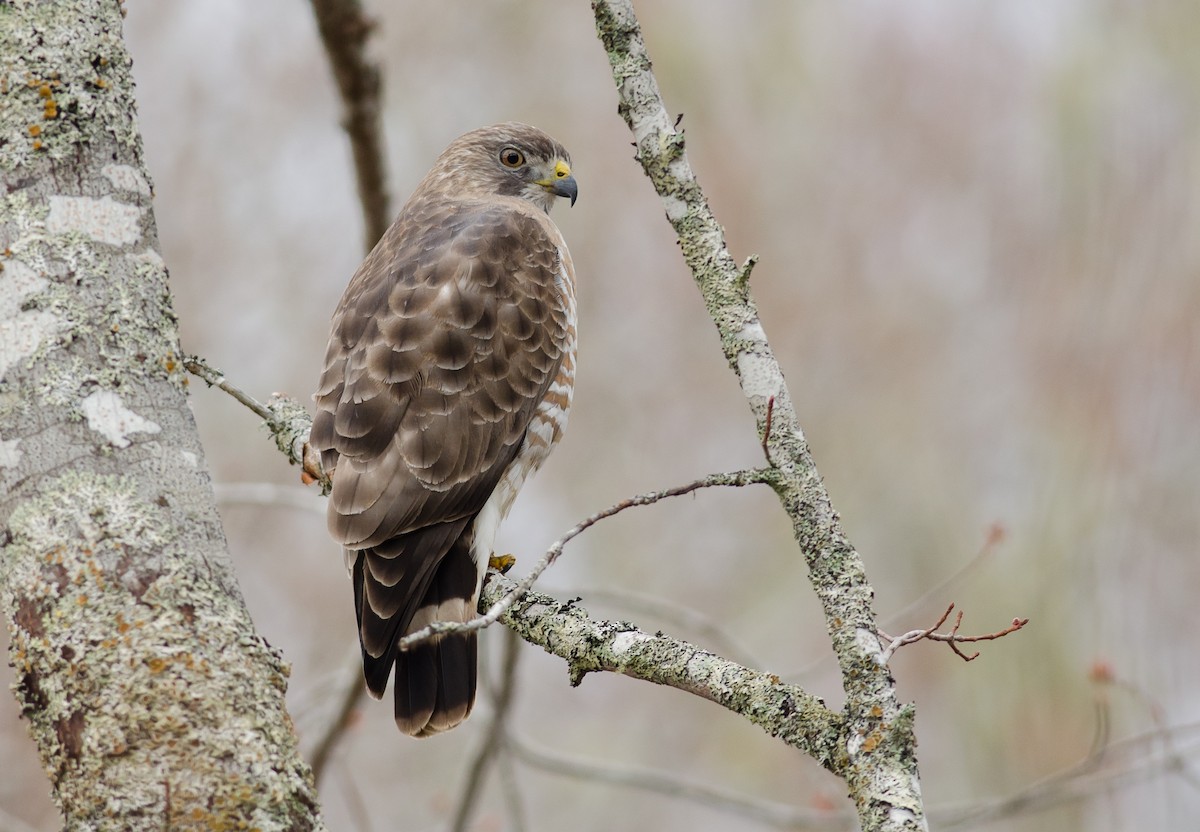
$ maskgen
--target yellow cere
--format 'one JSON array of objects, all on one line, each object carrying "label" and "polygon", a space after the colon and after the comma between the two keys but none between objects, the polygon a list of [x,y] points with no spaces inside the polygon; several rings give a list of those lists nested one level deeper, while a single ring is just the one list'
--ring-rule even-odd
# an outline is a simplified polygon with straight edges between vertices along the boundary
[{"label": "yellow cere", "polygon": [[565,162],[561,160],[558,160],[555,167],[555,179],[562,179],[570,175],[571,171],[569,165]]}]

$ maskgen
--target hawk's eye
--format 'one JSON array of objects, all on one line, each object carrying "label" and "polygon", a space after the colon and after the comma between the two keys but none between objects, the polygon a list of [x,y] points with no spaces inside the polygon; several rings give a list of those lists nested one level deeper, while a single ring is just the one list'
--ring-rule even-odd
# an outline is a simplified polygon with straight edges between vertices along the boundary
[{"label": "hawk's eye", "polygon": [[504,149],[500,153],[499,158],[502,164],[509,168],[517,168],[522,166],[525,162],[525,157],[521,152],[515,148],[509,147]]}]

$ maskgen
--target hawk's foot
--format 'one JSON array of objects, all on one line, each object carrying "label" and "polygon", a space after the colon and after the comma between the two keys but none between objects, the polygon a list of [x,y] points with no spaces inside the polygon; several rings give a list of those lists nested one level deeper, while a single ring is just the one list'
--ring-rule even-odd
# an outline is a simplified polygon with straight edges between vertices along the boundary
[{"label": "hawk's foot", "polygon": [[492,555],[489,559],[488,567],[502,574],[506,574],[516,563],[516,558],[509,553],[504,555]]}]

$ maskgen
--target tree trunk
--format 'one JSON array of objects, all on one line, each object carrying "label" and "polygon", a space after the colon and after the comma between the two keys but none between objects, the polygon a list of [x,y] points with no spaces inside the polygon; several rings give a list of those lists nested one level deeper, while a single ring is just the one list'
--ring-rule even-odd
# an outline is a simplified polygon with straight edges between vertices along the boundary
[{"label": "tree trunk", "polygon": [[0,11],[0,178],[0,539],[0,601],[8,617],[17,694],[68,829],[221,828],[322,829],[313,783],[283,704],[288,669],[279,654],[256,635],[235,581],[187,395],[187,383],[151,206],[118,2],[83,1],[7,3]]}]

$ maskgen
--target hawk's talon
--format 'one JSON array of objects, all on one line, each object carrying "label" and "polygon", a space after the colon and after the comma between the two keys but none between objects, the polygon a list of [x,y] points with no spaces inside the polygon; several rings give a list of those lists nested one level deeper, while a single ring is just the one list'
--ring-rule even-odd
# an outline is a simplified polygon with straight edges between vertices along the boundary
[{"label": "hawk's talon", "polygon": [[502,574],[506,574],[516,564],[516,558],[509,553],[504,555],[493,555],[489,558],[488,567]]}]

